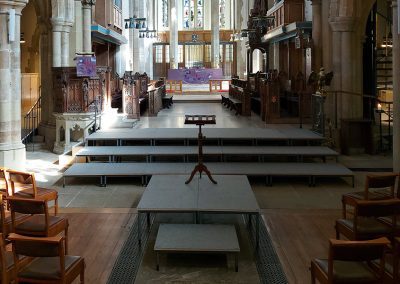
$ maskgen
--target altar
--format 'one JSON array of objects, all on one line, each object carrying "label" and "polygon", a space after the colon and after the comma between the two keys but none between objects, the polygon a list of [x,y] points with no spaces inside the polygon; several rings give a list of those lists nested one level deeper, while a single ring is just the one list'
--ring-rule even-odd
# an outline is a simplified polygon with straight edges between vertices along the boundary
[{"label": "altar", "polygon": [[208,68],[183,68],[179,69],[168,69],[168,80],[172,80],[181,81],[187,84],[208,84],[210,79],[224,79],[223,72],[221,68],[214,69]]}]

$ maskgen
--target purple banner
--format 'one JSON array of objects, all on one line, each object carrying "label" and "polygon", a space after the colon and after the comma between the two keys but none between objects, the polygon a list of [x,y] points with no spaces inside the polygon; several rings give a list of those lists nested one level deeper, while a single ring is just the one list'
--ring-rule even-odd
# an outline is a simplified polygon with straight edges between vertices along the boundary
[{"label": "purple banner", "polygon": [[181,80],[185,83],[190,84],[197,84],[208,83],[210,79],[224,79],[222,69],[194,68],[188,69],[168,69],[168,80]]},{"label": "purple banner", "polygon": [[96,77],[96,57],[92,56],[80,56],[76,58],[76,64],[77,76],[80,77]]}]

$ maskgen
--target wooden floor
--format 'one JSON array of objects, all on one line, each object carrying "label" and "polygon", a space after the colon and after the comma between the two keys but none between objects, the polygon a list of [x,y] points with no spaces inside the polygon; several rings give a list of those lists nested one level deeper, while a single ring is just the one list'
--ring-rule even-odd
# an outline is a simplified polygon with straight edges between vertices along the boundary
[{"label": "wooden floor", "polygon": [[[262,213],[289,282],[301,284],[310,282],[309,266],[311,258],[327,256],[328,248],[328,239],[334,237],[334,222],[340,215],[340,210],[292,209],[264,209]],[[70,253],[84,256],[86,264],[86,283],[106,283],[120,249],[128,235],[129,229],[136,217],[136,210],[122,209],[63,209],[64,215],[70,220]]]},{"label": "wooden floor", "polygon": [[334,224],[336,219],[340,218],[341,214],[341,210],[309,209],[267,209],[262,211],[264,220],[266,223],[276,250],[289,282],[298,284],[311,283],[309,270],[311,258],[327,258],[328,254],[328,238],[335,238]]},{"label": "wooden floor", "polygon": [[[86,266],[85,273],[85,283],[106,283],[115,261],[123,244],[129,233],[129,229],[136,217],[136,214],[131,213],[130,210],[123,210],[113,209],[110,211],[99,209],[94,210],[86,209],[81,210],[72,210],[80,213],[71,213],[61,214],[68,218],[70,226],[69,231],[70,255],[80,255],[84,257]],[[73,283],[79,283],[78,280]]]}]

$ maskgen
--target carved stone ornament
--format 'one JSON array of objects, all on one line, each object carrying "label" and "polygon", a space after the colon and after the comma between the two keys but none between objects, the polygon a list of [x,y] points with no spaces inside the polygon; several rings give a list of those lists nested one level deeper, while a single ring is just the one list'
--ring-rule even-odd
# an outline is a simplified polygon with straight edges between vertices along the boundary
[{"label": "carved stone ornament", "polygon": [[82,5],[88,7],[86,6],[90,6],[90,7],[96,4],[96,0],[81,0]]}]

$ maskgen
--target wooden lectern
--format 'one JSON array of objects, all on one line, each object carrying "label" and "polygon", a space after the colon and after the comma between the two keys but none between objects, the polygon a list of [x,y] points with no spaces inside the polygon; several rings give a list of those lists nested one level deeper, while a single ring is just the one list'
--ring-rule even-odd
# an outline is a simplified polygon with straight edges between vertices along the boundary
[{"label": "wooden lectern", "polygon": [[203,172],[205,172],[211,181],[215,184],[217,184],[217,183],[212,177],[210,172],[207,168],[203,163],[203,153],[202,149],[203,141],[206,137],[202,135],[202,131],[201,127],[206,124],[216,124],[216,116],[214,115],[185,115],[185,124],[195,124],[199,126],[198,143],[199,150],[198,151],[198,164],[196,165],[189,178],[185,183],[185,184],[189,184],[193,178],[197,171],[198,172],[199,172],[201,178],[202,171]]}]

